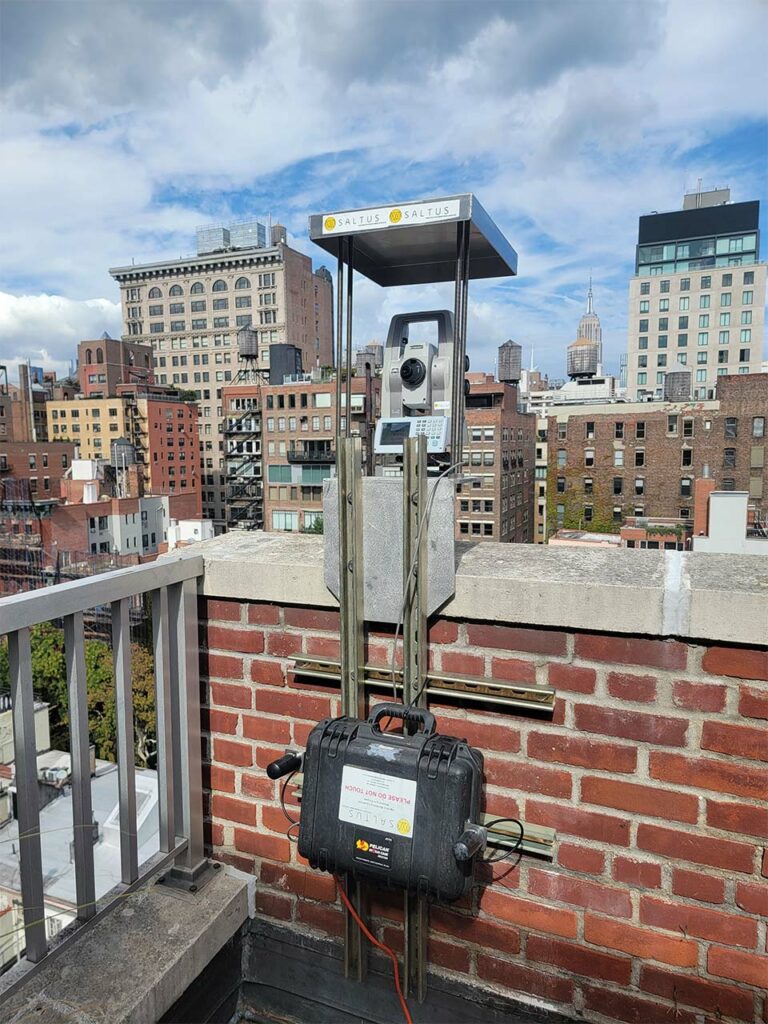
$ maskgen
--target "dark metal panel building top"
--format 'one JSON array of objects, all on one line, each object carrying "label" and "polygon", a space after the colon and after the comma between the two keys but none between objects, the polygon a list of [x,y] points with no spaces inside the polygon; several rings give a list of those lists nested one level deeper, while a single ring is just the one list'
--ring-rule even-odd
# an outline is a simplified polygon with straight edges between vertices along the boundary
[{"label": "dark metal panel building top", "polygon": [[338,258],[342,239],[352,235],[355,239],[355,270],[382,286],[431,283],[454,280],[456,273],[456,225],[467,221],[470,227],[470,278],[488,278],[517,275],[517,253],[472,193],[375,207],[311,215],[309,221],[310,238],[322,248]]},{"label": "dark metal panel building top", "polygon": [[756,231],[759,223],[759,200],[695,209],[645,215],[639,218],[638,241],[639,245],[668,241],[673,241],[743,232]]}]

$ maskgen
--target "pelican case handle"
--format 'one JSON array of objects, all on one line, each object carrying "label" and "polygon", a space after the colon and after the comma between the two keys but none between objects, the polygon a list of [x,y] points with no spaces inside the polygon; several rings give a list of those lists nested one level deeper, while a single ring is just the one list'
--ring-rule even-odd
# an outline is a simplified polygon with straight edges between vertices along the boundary
[{"label": "pelican case handle", "polygon": [[373,708],[368,719],[368,724],[376,731],[380,731],[379,726],[380,720],[385,717],[401,719],[405,722],[407,726],[421,724],[425,735],[430,736],[436,732],[436,721],[434,715],[425,709],[410,706],[400,703],[387,703],[378,705]]}]

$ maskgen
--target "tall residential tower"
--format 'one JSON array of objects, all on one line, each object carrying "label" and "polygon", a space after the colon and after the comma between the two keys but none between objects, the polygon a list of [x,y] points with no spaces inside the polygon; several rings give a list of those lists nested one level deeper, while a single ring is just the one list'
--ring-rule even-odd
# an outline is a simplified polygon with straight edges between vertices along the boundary
[{"label": "tall residential tower", "polygon": [[731,203],[729,188],[693,193],[685,197],[683,210],[639,217],[635,275],[630,281],[629,308],[627,396],[632,400],[648,400],[663,397],[666,372],[678,363],[691,369],[694,399],[713,399],[718,376],[761,372],[767,266],[759,261],[759,201]]}]

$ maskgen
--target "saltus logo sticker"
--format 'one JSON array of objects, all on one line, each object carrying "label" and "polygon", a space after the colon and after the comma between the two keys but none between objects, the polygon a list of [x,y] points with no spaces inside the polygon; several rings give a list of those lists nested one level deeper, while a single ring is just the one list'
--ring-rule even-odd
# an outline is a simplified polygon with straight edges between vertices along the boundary
[{"label": "saltus logo sticker", "polygon": [[395,208],[390,212],[389,217],[390,222],[394,224],[399,223],[402,219],[402,212],[399,208]]},{"label": "saltus logo sticker", "polygon": [[402,835],[408,835],[410,832],[410,822],[404,818],[400,818],[397,823],[397,831]]},{"label": "saltus logo sticker", "polygon": [[332,216],[327,216],[324,221],[324,229],[327,231],[333,231],[336,226],[336,219]]},{"label": "saltus logo sticker", "polygon": [[436,222],[454,219],[460,215],[460,201],[455,199],[441,201],[407,204],[347,212],[338,212],[322,216],[322,229],[324,235],[353,233],[384,228],[401,227],[412,224]]}]

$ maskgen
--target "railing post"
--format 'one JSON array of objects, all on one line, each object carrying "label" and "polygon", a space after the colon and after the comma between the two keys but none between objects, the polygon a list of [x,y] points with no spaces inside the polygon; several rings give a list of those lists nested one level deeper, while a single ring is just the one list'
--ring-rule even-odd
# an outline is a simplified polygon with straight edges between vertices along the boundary
[{"label": "railing post", "polygon": [[132,884],[138,876],[138,858],[135,771],[134,726],[130,639],[130,597],[112,602],[112,639],[116,692],[117,749],[118,762],[121,872],[123,884]]},{"label": "railing post", "polygon": [[157,763],[160,846],[161,852],[169,852],[176,844],[176,818],[175,811],[173,710],[174,704],[172,696],[170,660],[170,635],[168,615],[168,595],[166,587],[151,592],[157,735]]},{"label": "railing post", "polygon": [[8,634],[10,680],[14,742],[21,885],[25,929],[26,955],[31,962],[37,962],[45,956],[47,948],[39,814],[39,799],[37,775],[34,702],[31,663],[30,629],[25,627]]},{"label": "railing post", "polygon": [[208,865],[204,855],[202,783],[198,623],[197,614],[197,587],[195,579],[170,586],[168,596],[168,611],[172,641],[170,645],[171,663],[171,676],[177,687],[178,725],[178,772],[175,777],[179,782],[177,807],[182,834],[187,841],[185,849],[176,859],[172,875],[177,879],[194,885]]},{"label": "railing post", "polygon": [[93,820],[90,775],[90,751],[83,618],[83,612],[76,612],[64,618],[64,634],[69,706],[72,786],[75,876],[78,918],[84,921],[94,917],[96,910],[93,839]]}]

